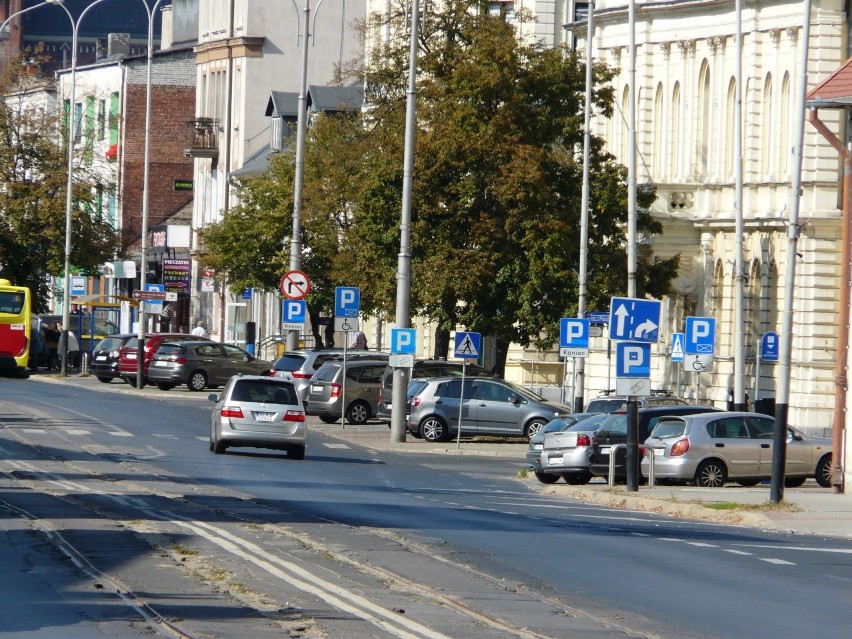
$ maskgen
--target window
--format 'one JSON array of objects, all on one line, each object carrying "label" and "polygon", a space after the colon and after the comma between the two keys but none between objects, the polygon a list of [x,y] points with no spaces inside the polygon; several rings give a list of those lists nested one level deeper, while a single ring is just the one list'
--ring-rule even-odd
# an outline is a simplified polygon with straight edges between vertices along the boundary
[{"label": "window", "polygon": [[708,174],[709,164],[710,121],[711,115],[710,102],[711,98],[709,65],[706,60],[702,63],[699,79],[699,95],[698,100],[699,116],[697,148],[697,170],[699,178],[706,178]]},{"label": "window", "polygon": [[112,92],[110,99],[109,124],[109,144],[114,145],[118,143],[119,131],[119,112],[120,104],[118,92]]},{"label": "window", "polygon": [[710,437],[716,439],[732,438],[743,439],[749,438],[749,433],[744,418],[740,417],[724,418],[711,422],[706,425],[707,432]]},{"label": "window", "polygon": [[106,100],[102,99],[98,101],[97,122],[97,140],[105,140],[107,124],[106,105]]},{"label": "window", "polygon": [[73,139],[75,143],[81,141],[82,135],[83,103],[74,103],[73,124]]},{"label": "window", "polygon": [[764,85],[762,111],[761,136],[761,148],[762,152],[761,163],[762,174],[768,176],[772,171],[774,133],[773,110],[773,97],[772,74],[767,74]]},{"label": "window", "polygon": [[673,90],[671,104],[671,112],[669,120],[669,133],[668,137],[669,151],[668,157],[669,163],[667,174],[670,181],[677,181],[677,178],[680,174],[680,130],[681,104],[680,87],[679,83],[675,83]]}]

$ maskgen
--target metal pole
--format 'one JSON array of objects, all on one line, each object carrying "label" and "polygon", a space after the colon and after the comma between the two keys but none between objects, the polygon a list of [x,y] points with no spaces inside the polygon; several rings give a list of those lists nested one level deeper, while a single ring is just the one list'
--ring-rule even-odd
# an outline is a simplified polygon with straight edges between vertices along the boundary
[{"label": "metal pole", "polygon": [[[410,328],[410,265],[411,261],[410,234],[415,130],[417,54],[418,25],[420,17],[418,0],[412,0],[410,46],[409,79],[407,95],[402,202],[400,229],[400,250],[398,258],[396,309],[395,321],[397,328]],[[394,381],[392,395],[391,426],[391,442],[405,442],[405,411],[409,372],[409,368],[395,367],[393,373]]]},{"label": "metal pole", "polygon": [[743,206],[742,107],[742,71],[743,65],[742,0],[736,0],[736,69],[735,128],[735,156],[734,160],[735,178],[735,245],[734,290],[734,392],[735,410],[741,411],[745,410],[744,364],[743,305],[743,239],[744,229]]},{"label": "metal pole", "polygon": [[762,340],[762,336],[760,342],[760,343],[756,349],[755,370],[754,398],[755,406],[757,401],[759,398],[760,385],[761,367],[761,360]]},{"label": "metal pole", "polygon": [[[792,180],[790,192],[789,219],[787,229],[786,273],[782,325],[780,335],[772,466],[770,490],[770,502],[777,503],[783,500],[784,482],[784,473],[786,462],[786,442],[788,419],[790,386],[797,244],[799,233],[799,212],[801,192],[801,179],[805,105],[807,90],[807,80],[809,37],[811,18],[811,0],[805,0],[801,44],[800,75],[792,121],[794,122]],[[850,168],[848,162],[844,164],[844,211],[850,184]],[[841,241],[848,258],[849,238],[845,236]],[[842,348],[845,360],[846,345],[838,340],[838,359]],[[847,278],[845,290],[847,310],[849,301]],[[843,289],[841,289],[841,314],[843,311]],[[848,264],[843,264],[844,271],[848,276]]]},{"label": "metal pole", "polygon": [[[147,0],[142,0],[148,15],[147,54],[146,85],[145,133],[144,142],[144,160],[140,258],[140,289],[144,291],[147,279],[147,242],[149,203],[149,176],[150,140],[152,109],[152,72],[154,13],[162,0],[157,0],[153,7],[149,7]],[[137,389],[141,390],[144,386],[145,301],[139,300],[137,339],[138,348],[137,355]]]},{"label": "metal pole", "polygon": [[[301,266],[302,243],[301,238],[301,217],[304,170],[305,135],[306,129],[308,45],[310,24],[310,0],[305,0],[303,11],[303,26],[301,58],[301,71],[300,88],[298,104],[295,168],[294,183],[294,194],[290,248],[290,270],[299,270]],[[295,350],[298,345],[298,331],[289,331],[287,337],[287,350]]]},{"label": "metal pole", "polygon": [[[593,84],[592,61],[593,24],[594,14],[594,2],[590,2],[588,6],[586,51],[586,65],[584,121],[583,164],[583,176],[581,198],[580,221],[580,241],[578,287],[578,303],[577,318],[584,318],[586,310],[589,207],[590,172],[591,105]],[[584,406],[585,371],[585,358],[574,358],[576,368],[573,410],[578,413],[583,412]]]},{"label": "metal pole", "polygon": [[48,3],[58,6],[67,14],[72,28],[72,46],[71,83],[69,103],[68,152],[67,169],[66,200],[65,252],[64,265],[64,287],[62,321],[62,334],[64,346],[61,358],[61,375],[67,375],[67,368],[68,326],[70,319],[70,297],[72,234],[73,200],[73,166],[74,144],[74,109],[76,98],[76,78],[78,31],[79,25],[87,12],[105,0],[96,0],[85,8],[76,21],[70,12],[60,0],[48,0]]}]

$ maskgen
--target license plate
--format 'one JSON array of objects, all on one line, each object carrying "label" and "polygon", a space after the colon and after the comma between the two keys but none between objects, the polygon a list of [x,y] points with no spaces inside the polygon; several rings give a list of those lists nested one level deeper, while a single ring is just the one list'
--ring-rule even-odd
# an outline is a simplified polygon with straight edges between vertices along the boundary
[{"label": "license plate", "polygon": [[98,361],[104,361],[108,358],[107,357],[106,355],[98,355],[100,356],[96,356],[95,360]]},{"label": "license plate", "polygon": [[654,454],[655,458],[659,458],[664,456],[665,454],[665,448],[656,448],[652,450],[654,450]]},{"label": "license plate", "polygon": [[609,455],[610,453],[611,447],[609,446],[603,446],[599,448],[599,453],[603,455]]},{"label": "license plate", "polygon": [[168,362],[159,360],[154,362],[154,366],[159,367],[164,367],[168,365]]},{"label": "license plate", "polygon": [[323,391],[323,387],[320,385],[315,385],[311,386],[311,392],[317,393],[321,393]]},{"label": "license plate", "polygon": [[133,353],[128,353],[126,357],[130,360],[135,360],[137,357],[137,355]]},{"label": "license plate", "polygon": [[563,461],[563,457],[549,457],[548,460],[548,465],[562,465]]},{"label": "license plate", "polygon": [[254,417],[256,421],[261,422],[271,422],[274,420],[276,413],[254,413]]}]

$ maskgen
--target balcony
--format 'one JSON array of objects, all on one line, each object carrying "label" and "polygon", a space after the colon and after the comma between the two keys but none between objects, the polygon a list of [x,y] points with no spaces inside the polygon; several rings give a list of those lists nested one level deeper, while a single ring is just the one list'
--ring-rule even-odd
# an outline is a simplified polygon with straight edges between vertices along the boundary
[{"label": "balcony", "polygon": [[198,118],[198,119],[187,121],[188,130],[186,147],[184,151],[184,156],[195,158],[217,158],[219,153],[218,144],[218,121],[211,118]]}]

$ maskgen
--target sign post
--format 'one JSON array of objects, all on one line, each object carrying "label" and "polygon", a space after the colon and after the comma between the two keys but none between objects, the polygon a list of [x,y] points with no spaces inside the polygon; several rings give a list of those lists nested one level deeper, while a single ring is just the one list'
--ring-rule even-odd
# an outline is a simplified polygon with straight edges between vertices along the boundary
[{"label": "sign post", "polygon": [[779,355],[779,335],[775,332],[771,331],[764,334],[761,339],[761,345],[756,354],[756,369],[754,393],[755,406],[759,398],[761,371],[761,361],[770,362],[777,362]]},{"label": "sign post", "polygon": [[560,318],[560,355],[563,359],[563,370],[561,390],[561,402],[566,403],[566,392],[567,362],[569,357],[574,358],[580,357],[585,358],[589,356],[590,319],[586,318]]},{"label": "sign post", "polygon": [[463,359],[463,364],[460,393],[457,438],[457,449],[460,449],[460,436],[462,428],[462,416],[464,401],[464,393],[466,373],[466,367],[468,359],[478,359],[481,348],[481,334],[472,332],[456,332],[454,346],[454,357]]},{"label": "sign post", "polygon": [[359,326],[360,302],[360,289],[356,287],[348,287],[338,286],[335,290],[335,331],[345,331],[343,355],[343,370],[341,394],[341,402],[342,408],[341,423],[345,428],[346,420],[346,387],[347,357],[350,332],[358,330]]}]

